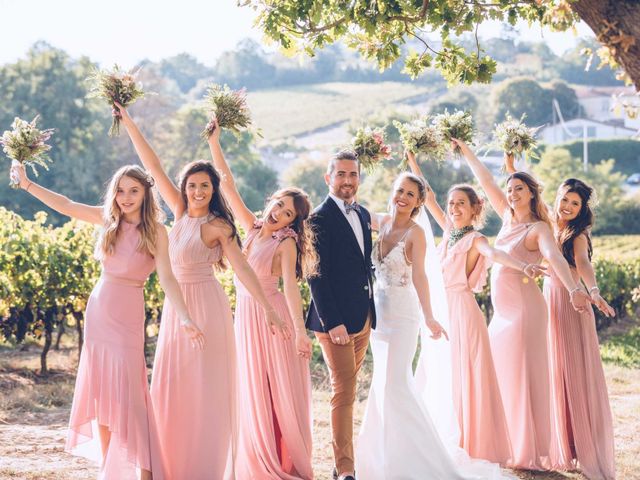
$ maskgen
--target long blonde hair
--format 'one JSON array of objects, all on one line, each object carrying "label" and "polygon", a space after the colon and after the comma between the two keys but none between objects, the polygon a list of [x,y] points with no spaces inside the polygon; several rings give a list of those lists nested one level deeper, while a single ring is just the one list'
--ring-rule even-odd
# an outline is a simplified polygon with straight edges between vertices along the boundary
[{"label": "long blonde hair", "polygon": [[140,183],[144,188],[144,196],[141,208],[141,220],[137,228],[141,232],[137,250],[154,256],[156,252],[158,225],[164,218],[163,212],[159,207],[153,188],[154,182],[151,176],[139,166],[135,165],[122,166],[112,177],[105,192],[103,208],[103,225],[96,246],[96,257],[101,259],[114,253],[115,245],[123,215],[116,201],[116,196],[121,179],[126,176]]}]

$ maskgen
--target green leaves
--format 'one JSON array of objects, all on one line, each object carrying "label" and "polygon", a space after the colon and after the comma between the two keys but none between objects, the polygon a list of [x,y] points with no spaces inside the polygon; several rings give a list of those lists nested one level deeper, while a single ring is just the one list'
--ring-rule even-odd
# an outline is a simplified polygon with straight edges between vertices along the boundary
[{"label": "green leaves", "polygon": [[[268,38],[278,43],[288,51],[313,55],[314,50],[335,42],[343,41],[365,58],[376,62],[381,70],[385,70],[404,56],[404,73],[415,78],[434,65],[450,83],[489,83],[496,70],[496,61],[482,54],[480,45],[471,53],[466,51],[449,37],[453,34],[460,36],[466,33],[476,33],[478,25],[491,20],[505,21],[514,25],[520,20],[542,23],[563,30],[570,28],[578,19],[567,1],[542,2],[497,0],[493,2],[449,0],[355,0],[348,2],[329,0],[249,0],[240,3],[258,12],[257,24]],[[407,41],[413,41],[421,49],[417,51],[401,48]]]}]

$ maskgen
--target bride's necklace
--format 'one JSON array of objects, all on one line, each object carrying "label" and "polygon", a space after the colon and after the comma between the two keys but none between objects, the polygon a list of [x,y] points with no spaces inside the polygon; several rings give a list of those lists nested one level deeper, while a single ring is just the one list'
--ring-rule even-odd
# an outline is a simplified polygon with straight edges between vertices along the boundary
[{"label": "bride's necklace", "polygon": [[449,234],[448,245],[450,248],[457,243],[465,235],[469,232],[474,230],[474,227],[470,224],[459,229],[455,228],[452,229]]}]

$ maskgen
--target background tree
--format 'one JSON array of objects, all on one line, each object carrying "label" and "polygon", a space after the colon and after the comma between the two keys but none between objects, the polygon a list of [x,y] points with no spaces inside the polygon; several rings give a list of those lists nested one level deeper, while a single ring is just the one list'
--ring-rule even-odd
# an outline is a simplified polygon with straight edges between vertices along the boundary
[{"label": "background tree", "polygon": [[[631,81],[640,89],[640,2],[634,0],[529,0],[488,2],[483,0],[460,1],[456,0],[434,0],[412,1],[405,0],[338,2],[285,0],[277,2],[266,0],[242,0],[241,4],[255,9],[258,13],[257,23],[268,37],[290,51],[304,51],[312,55],[315,50],[342,39],[366,58],[377,62],[381,69],[387,69],[403,56],[405,72],[414,77],[434,65],[450,83],[489,82],[496,69],[495,60],[485,54],[476,36],[476,47],[471,50],[464,49],[459,40],[460,34],[477,32],[478,26],[488,20],[499,20],[514,25],[521,20],[561,30],[568,30],[581,18],[594,30],[598,40],[608,51],[601,56],[615,68],[623,68]],[[402,48],[412,38],[421,43],[420,50],[407,51]],[[436,32],[441,37],[437,41],[424,32]]]},{"label": "background tree", "polygon": [[306,191],[314,207],[321,203],[328,193],[328,188],[324,179],[324,175],[327,169],[328,160],[324,159],[319,159],[311,160],[306,158],[302,158],[291,165],[283,174],[283,186],[296,186]]}]

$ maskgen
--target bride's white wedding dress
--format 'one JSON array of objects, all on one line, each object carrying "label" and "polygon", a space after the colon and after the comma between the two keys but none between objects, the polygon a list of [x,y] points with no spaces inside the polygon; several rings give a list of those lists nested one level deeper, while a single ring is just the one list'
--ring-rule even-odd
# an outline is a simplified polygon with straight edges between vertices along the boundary
[{"label": "bride's white wedding dress", "polygon": [[[378,246],[373,249],[372,258],[376,273],[375,298],[377,326],[370,336],[373,356],[373,376],[364,418],[357,441],[356,456],[356,473],[359,480],[423,480],[490,479],[513,478],[502,474],[499,466],[482,460],[472,460],[449,437],[443,442],[431,418],[427,405],[414,378],[412,366],[416,350],[420,327],[424,322],[417,294],[412,282],[412,267],[406,262],[404,241],[401,241],[382,259]],[[430,366],[435,370],[451,368],[450,360],[444,364]],[[445,418],[451,412],[442,412]],[[442,424],[443,418],[436,418]],[[437,342],[447,341],[443,338]]]}]

